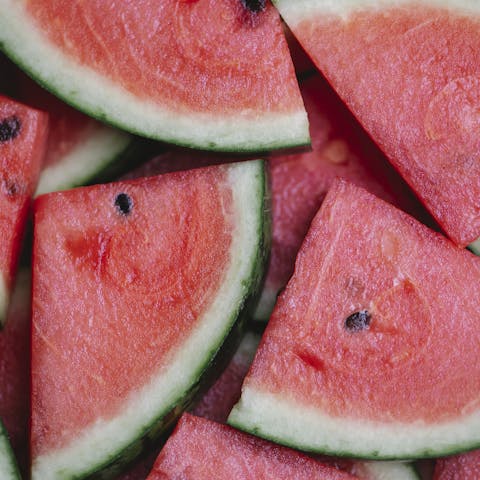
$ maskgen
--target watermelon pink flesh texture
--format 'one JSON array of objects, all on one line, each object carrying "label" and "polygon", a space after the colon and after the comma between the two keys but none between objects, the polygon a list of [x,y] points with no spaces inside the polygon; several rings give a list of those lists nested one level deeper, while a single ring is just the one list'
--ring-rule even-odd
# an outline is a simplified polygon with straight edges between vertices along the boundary
[{"label": "watermelon pink flesh texture", "polygon": [[272,479],[313,480],[351,480],[359,478],[320,463],[295,451],[270,443],[235,430],[230,427],[184,413],[177,426],[176,429],[159,455],[148,480],[172,480],[180,478],[187,480],[249,480]]},{"label": "watermelon pink flesh texture", "polygon": [[157,427],[164,428],[184,407],[230,331],[245,304],[258,286],[265,253],[263,222],[265,186],[263,163],[258,161],[182,172],[128,182],[122,182],[79,189],[38,197],[35,206],[32,363],[32,477],[38,479],[79,477],[104,468],[133,443]]},{"label": "watermelon pink flesh texture", "polygon": [[389,459],[445,455],[480,445],[480,413],[477,400],[480,386],[480,367],[477,361],[480,338],[478,284],[480,280],[480,259],[469,252],[459,248],[407,215],[356,186],[337,181],[327,195],[298,255],[294,275],[278,301],[242,390],[242,397],[229,418],[229,423],[267,438],[305,450],[348,456]]},{"label": "watermelon pink flesh texture", "polygon": [[269,161],[272,196],[272,247],[270,263],[260,303],[255,313],[256,320],[267,320],[272,310],[277,294],[285,285],[293,272],[296,255],[307,232],[310,224],[334,179],[340,177],[365,188],[376,195],[396,205],[425,222],[432,223],[424,209],[405,184],[388,163],[386,158],[366,134],[322,77],[315,75],[300,83],[303,97],[309,117],[313,151],[300,154],[273,156]]},{"label": "watermelon pink flesh texture", "polygon": [[117,2],[113,0],[79,3],[73,2],[53,3],[48,0],[34,0],[26,3],[15,0],[0,0],[0,43],[9,56],[54,93],[86,113],[141,135],[182,145],[210,150],[257,151],[309,144],[308,124],[291,60],[278,13],[269,2],[245,2],[237,0],[203,0],[180,2],[176,0],[146,0],[142,2]]},{"label": "watermelon pink flesh texture", "polygon": [[480,75],[480,2],[466,0],[396,0],[388,2],[377,0],[340,0],[333,2],[326,0],[273,0],[283,17],[300,42],[349,107],[419,196],[447,234],[458,245],[465,246],[480,237],[480,211],[478,201],[480,197]]},{"label": "watermelon pink flesh texture", "polygon": [[441,459],[437,460],[433,480],[478,480],[480,477],[480,450],[476,450],[465,454]]},{"label": "watermelon pink flesh texture", "polygon": [[46,114],[4,97],[0,96],[0,205],[2,212],[0,219],[0,230],[2,241],[2,248],[0,254],[0,325],[3,325],[6,319],[9,300],[25,226],[31,198],[35,190],[41,165],[45,151],[48,129],[48,119]]}]

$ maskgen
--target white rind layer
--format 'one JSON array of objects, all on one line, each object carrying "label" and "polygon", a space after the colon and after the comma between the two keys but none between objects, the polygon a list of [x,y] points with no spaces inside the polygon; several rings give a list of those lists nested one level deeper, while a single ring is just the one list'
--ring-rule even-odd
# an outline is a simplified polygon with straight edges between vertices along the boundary
[{"label": "white rind layer", "polygon": [[335,455],[372,459],[407,459],[442,456],[480,446],[480,410],[452,421],[433,424],[427,424],[421,421],[410,423],[382,423],[359,419],[332,417],[313,407],[299,404],[282,396],[261,391],[244,385],[240,400],[229,416],[228,423],[235,427],[273,441],[305,451]]},{"label": "white rind layer", "polygon": [[0,422],[0,480],[20,480],[18,469],[13,454],[6,431],[3,425]]},{"label": "white rind layer", "polygon": [[273,2],[290,28],[294,28],[297,23],[310,18],[316,14],[338,16],[345,20],[353,13],[361,11],[370,11],[390,9],[395,7],[414,6],[421,6],[446,9],[451,10],[460,15],[480,14],[480,2],[477,0],[273,0]]},{"label": "white rind layer", "polygon": [[60,449],[33,459],[32,466],[32,480],[45,480],[79,478],[105,463],[147,431],[161,416],[166,414],[181,401],[198,380],[203,370],[211,361],[231,329],[249,291],[256,265],[258,250],[262,248],[259,233],[262,229],[263,203],[262,193],[264,175],[262,162],[254,161],[231,165],[228,170],[234,200],[235,229],[230,249],[231,261],[220,287],[211,306],[198,321],[197,327],[178,350],[174,352],[168,366],[153,376],[152,381],[130,395],[126,401],[121,414],[112,419],[99,419],[82,432],[72,441]]},{"label": "white rind layer", "polygon": [[85,183],[106,167],[128,147],[132,141],[132,137],[128,133],[99,124],[89,136],[76,145],[74,149],[66,154],[60,161],[43,169],[40,176],[35,196],[56,191],[68,189]]},{"label": "white rind layer", "polygon": [[36,27],[26,11],[26,0],[0,0],[0,46],[20,65],[47,88],[70,104],[90,115],[136,134],[181,145],[214,150],[237,151],[261,151],[310,143],[307,114],[304,109],[291,113],[262,113],[254,118],[249,110],[226,116],[219,114],[177,112],[137,97],[92,69],[80,65],[61,51]]},{"label": "white rind layer", "polygon": [[419,477],[412,465],[408,463],[392,462],[362,462],[362,469],[368,476],[369,480],[419,480]]}]

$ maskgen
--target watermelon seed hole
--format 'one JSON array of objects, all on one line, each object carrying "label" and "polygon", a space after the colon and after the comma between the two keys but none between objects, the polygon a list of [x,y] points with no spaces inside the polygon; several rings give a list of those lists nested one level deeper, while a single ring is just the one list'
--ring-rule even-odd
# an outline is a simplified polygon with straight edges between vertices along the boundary
[{"label": "watermelon seed hole", "polygon": [[133,206],[133,201],[131,197],[127,194],[125,193],[121,193],[116,196],[115,201],[114,203],[119,212],[120,213],[125,216],[129,215],[131,213]]},{"label": "watermelon seed hole", "polygon": [[258,13],[266,9],[266,0],[241,0],[241,2],[245,8],[246,8],[253,13]]},{"label": "watermelon seed hole", "polygon": [[353,332],[359,332],[369,328],[371,321],[371,317],[370,313],[366,310],[360,310],[362,311],[355,312],[346,318],[344,325],[346,330]]},{"label": "watermelon seed hole", "polygon": [[21,123],[19,119],[15,116],[11,116],[4,119],[0,122],[0,142],[5,142],[11,140],[15,138],[19,135],[21,128]]}]

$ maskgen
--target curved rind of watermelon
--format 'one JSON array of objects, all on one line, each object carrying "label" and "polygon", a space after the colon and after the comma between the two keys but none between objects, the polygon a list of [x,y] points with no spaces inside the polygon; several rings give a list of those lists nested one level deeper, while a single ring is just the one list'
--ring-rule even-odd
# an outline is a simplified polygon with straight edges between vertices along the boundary
[{"label": "curved rind of watermelon", "polygon": [[[339,456],[386,460],[437,457],[477,448],[480,444],[480,410],[475,399],[480,373],[474,361],[478,340],[478,297],[473,293],[480,274],[480,260],[391,206],[353,185],[338,182],[331,189],[313,223],[297,259],[295,273],[276,305],[250,371],[243,385],[241,398],[228,419],[229,424],[273,441],[306,451]],[[364,306],[371,312],[369,323],[358,331],[350,331],[347,320]],[[355,247],[348,251],[351,239],[355,239]]]},{"label": "curved rind of watermelon", "polygon": [[0,421],[0,478],[3,480],[21,480],[20,474],[18,468],[9,440],[8,435],[2,423]]},{"label": "curved rind of watermelon", "polygon": [[362,462],[358,468],[359,472],[355,471],[356,474],[367,480],[421,480],[413,465],[407,463],[393,462]]},{"label": "curved rind of watermelon", "polygon": [[[218,168],[226,168],[232,192],[235,215],[235,230],[230,250],[231,258],[223,276],[223,280],[209,309],[203,314],[198,326],[176,351],[168,367],[148,384],[129,397],[121,414],[110,420],[99,419],[68,444],[59,449],[32,459],[32,479],[44,480],[51,479],[83,478],[101,473],[106,478],[118,473],[121,465],[132,460],[143,449],[142,445],[162,434],[189,405],[191,399],[220,354],[222,346],[230,337],[236,336],[258,291],[263,275],[267,256],[269,237],[267,215],[267,183],[263,161],[249,161]],[[34,266],[34,300],[35,296],[35,270]]]},{"label": "curved rind of watermelon", "polygon": [[[10,58],[39,83],[71,105],[100,120],[139,135],[184,146],[216,151],[247,152],[262,152],[305,145],[309,145],[308,120],[298,91],[292,96],[293,110],[285,112],[271,110],[254,112],[240,109],[232,114],[200,112],[177,110],[160,105],[129,92],[110,79],[67,56],[48,39],[29,16],[24,3],[13,0],[0,0],[0,47]],[[289,80],[294,80],[294,70],[292,65]],[[235,105],[235,99],[231,98],[228,105]],[[285,42],[284,48],[287,56],[288,50]],[[277,28],[281,29],[280,20]]]}]

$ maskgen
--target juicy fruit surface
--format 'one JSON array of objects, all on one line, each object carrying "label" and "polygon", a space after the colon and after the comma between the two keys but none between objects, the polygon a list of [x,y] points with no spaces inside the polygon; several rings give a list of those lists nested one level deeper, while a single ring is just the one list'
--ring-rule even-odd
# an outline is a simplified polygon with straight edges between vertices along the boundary
[{"label": "juicy fruit surface", "polygon": [[476,450],[465,454],[438,460],[435,469],[433,480],[477,480],[480,476],[480,450]]},{"label": "juicy fruit surface", "polygon": [[356,187],[339,182],[329,193],[313,223],[297,259],[295,273],[278,302],[243,388],[250,388],[277,394],[302,406],[310,406],[330,417],[389,424],[439,424],[467,417],[478,410],[477,392],[480,386],[480,373],[476,361],[479,338],[476,286],[480,278],[480,264],[477,257],[456,247],[439,235],[427,229],[405,214]]},{"label": "juicy fruit surface", "polygon": [[26,220],[30,197],[35,189],[46,144],[48,123],[46,114],[0,96],[0,203],[2,212],[0,216],[0,230],[2,238],[2,248],[0,256],[0,270],[2,274],[0,290],[2,290],[0,304],[0,315],[3,319],[5,312],[5,294],[10,288],[17,260]]},{"label": "juicy fruit surface", "polygon": [[351,115],[323,79],[318,75],[309,78],[301,84],[301,90],[309,117],[313,152],[283,156],[272,157],[269,161],[269,169],[271,181],[273,230],[271,258],[265,286],[271,297],[275,296],[285,285],[293,272],[295,258],[311,222],[335,178],[339,177],[363,187],[387,201],[394,202],[408,211],[415,211],[415,203],[394,173],[385,168],[386,159],[355,121]]},{"label": "juicy fruit surface", "polygon": [[299,2],[297,9],[285,0],[277,0],[279,9],[296,36],[341,96],[412,187],[448,234],[458,245],[465,246],[480,236],[480,213],[477,200],[480,194],[479,119],[478,115],[480,71],[480,10],[470,2],[403,1],[384,4],[380,2],[340,2],[334,7],[324,1]]},{"label": "juicy fruit surface", "polygon": [[233,478],[241,480],[256,480],[274,478],[286,478],[298,480],[317,480],[321,478],[327,480],[351,480],[358,478],[324,465],[297,452],[270,443],[234,430],[230,427],[186,414],[181,419],[175,431],[160,454],[148,479],[153,480],[181,479],[190,480],[225,480]]},{"label": "juicy fruit surface", "polygon": [[[117,413],[128,394],[149,381],[151,376],[167,364],[171,355],[194,328],[196,318],[207,308],[221,281],[224,267],[228,261],[233,225],[232,200],[225,169],[212,169],[159,177],[137,182],[113,184],[75,190],[61,194],[43,196],[37,200],[34,256],[33,331],[32,452],[35,456],[62,445],[98,417],[109,418]],[[125,197],[118,197],[124,193],[132,200],[129,208]]]}]

